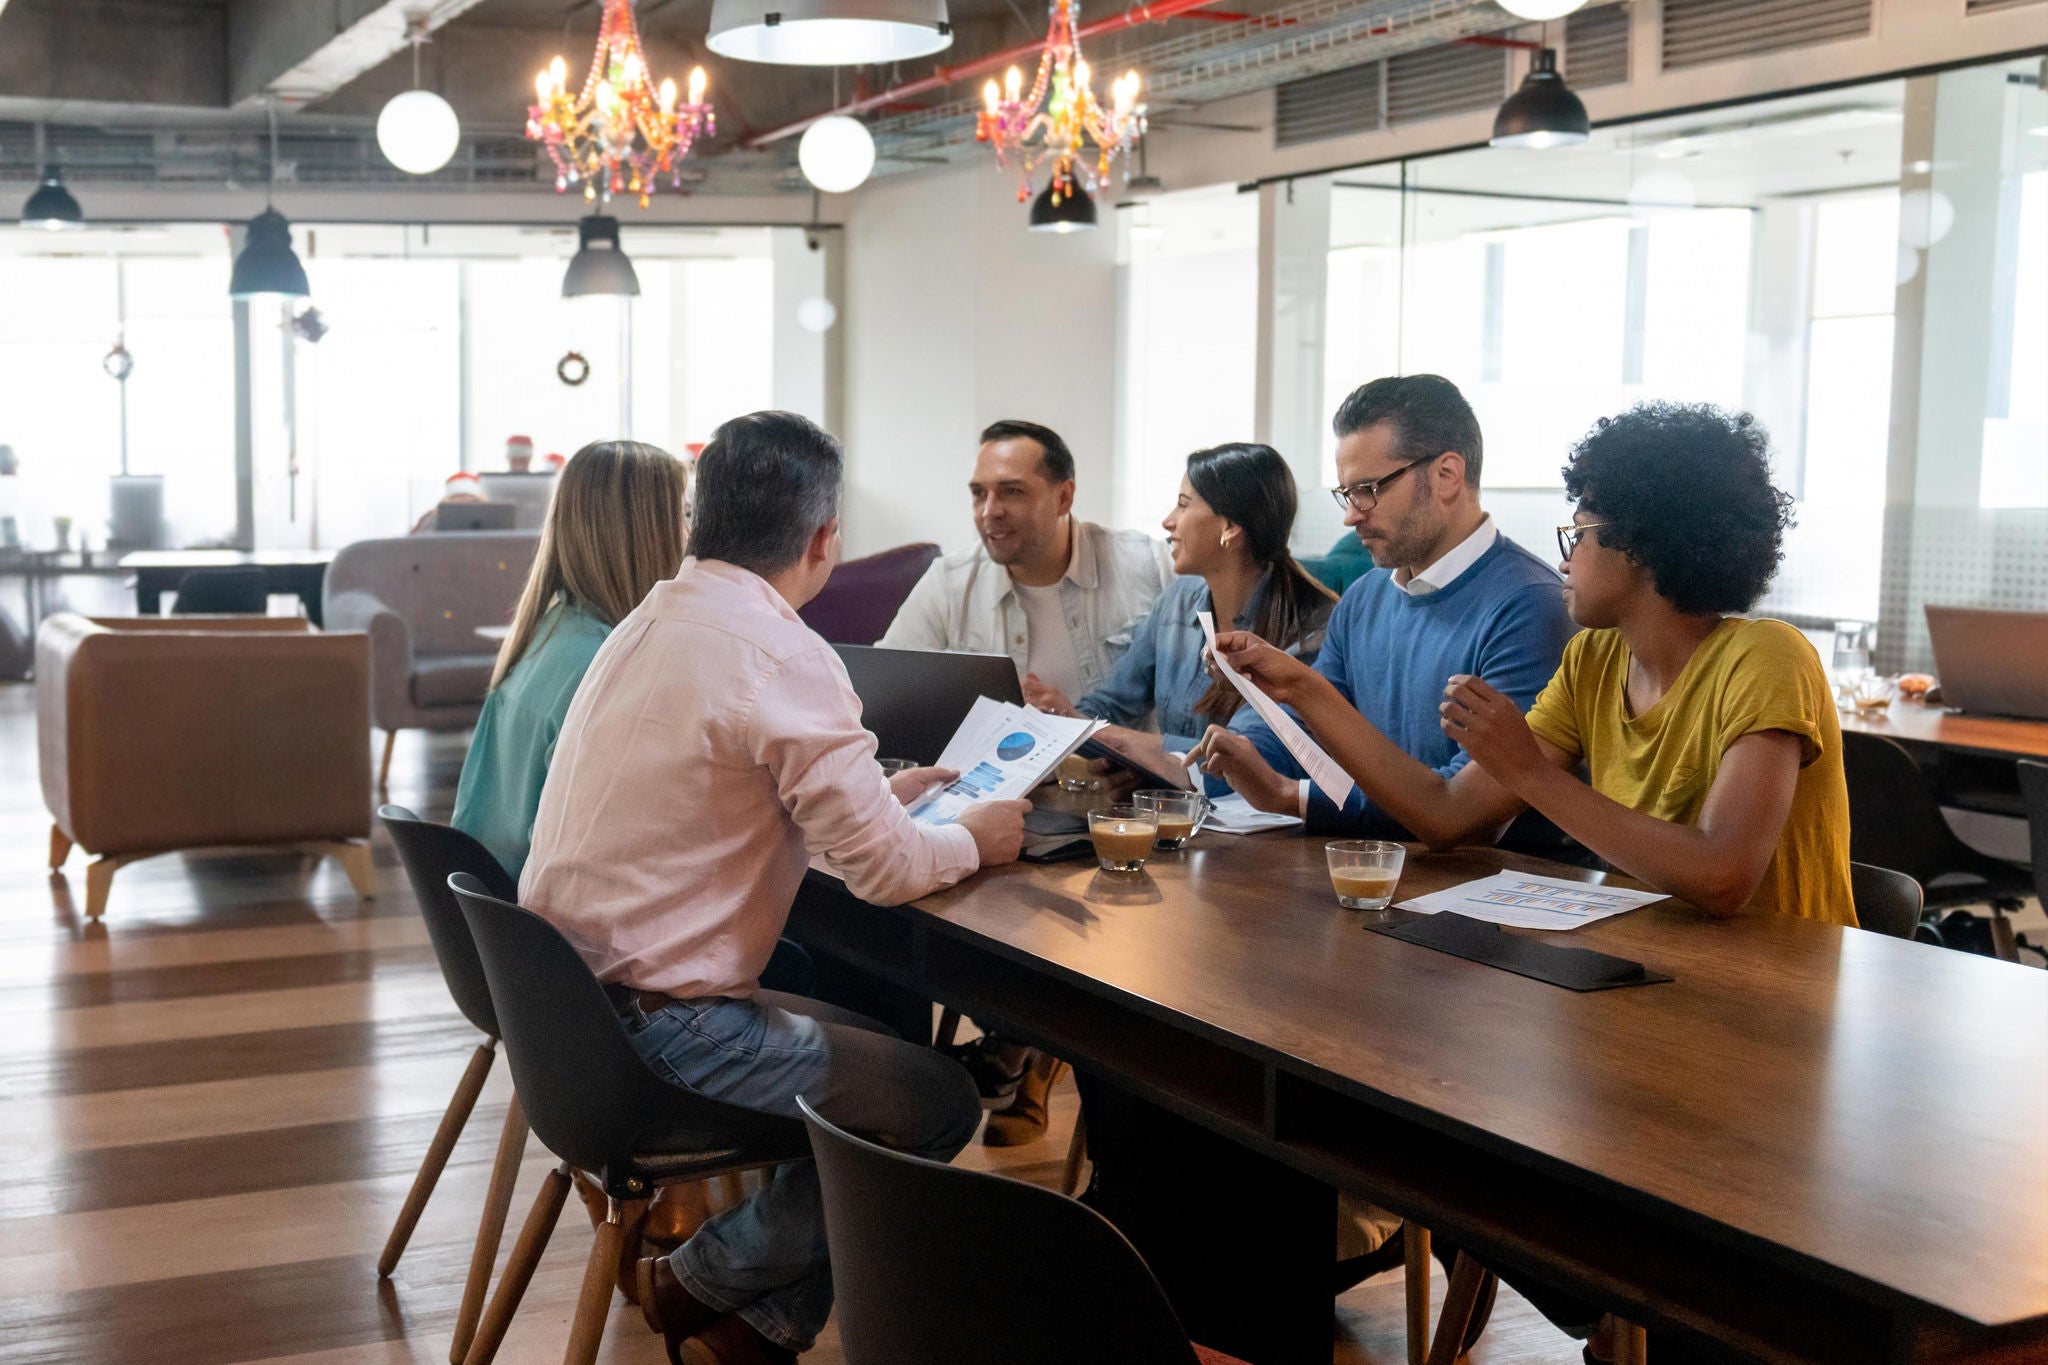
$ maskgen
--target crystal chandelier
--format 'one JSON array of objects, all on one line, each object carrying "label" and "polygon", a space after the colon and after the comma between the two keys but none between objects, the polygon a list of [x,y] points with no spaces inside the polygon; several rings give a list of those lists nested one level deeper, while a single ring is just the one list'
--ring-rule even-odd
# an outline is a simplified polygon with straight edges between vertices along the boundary
[{"label": "crystal chandelier", "polygon": [[605,0],[600,32],[588,74],[580,91],[572,95],[566,87],[567,66],[559,55],[535,80],[538,102],[530,107],[526,137],[544,144],[557,170],[557,191],[581,182],[586,201],[609,201],[615,193],[634,194],[644,208],[665,172],[672,186],[680,185],[678,164],[698,136],[715,132],[714,113],[704,99],[706,76],[701,66],[690,70],[687,100],[679,105],[672,77],[653,85],[637,30],[632,0]]},{"label": "crystal chandelier", "polygon": [[[1107,188],[1111,162],[1145,134],[1146,107],[1138,102],[1139,77],[1130,70],[1111,84],[1111,104],[1106,110],[1093,94],[1091,68],[1078,49],[1075,0],[1052,0],[1050,24],[1032,86],[1024,91],[1021,70],[1010,66],[1001,86],[991,78],[984,87],[984,109],[977,114],[976,140],[992,144],[1002,166],[1015,159],[1020,171],[1019,203],[1029,198],[1035,169],[1048,158],[1054,166],[1048,192],[1053,207],[1091,188]],[[1085,162],[1084,141],[1093,143],[1097,151],[1092,168]],[[1082,162],[1077,188],[1075,166]]]}]

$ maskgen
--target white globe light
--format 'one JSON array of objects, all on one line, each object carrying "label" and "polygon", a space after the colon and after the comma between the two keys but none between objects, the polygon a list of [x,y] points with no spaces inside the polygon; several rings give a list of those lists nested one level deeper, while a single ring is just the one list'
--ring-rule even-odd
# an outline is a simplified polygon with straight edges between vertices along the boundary
[{"label": "white globe light", "polygon": [[1516,17],[1533,21],[1544,21],[1562,17],[1582,7],[1586,0],[1496,0],[1500,7]]},{"label": "white globe light", "polygon": [[426,175],[446,166],[456,150],[460,139],[459,121],[452,107],[437,94],[424,90],[411,90],[393,97],[382,109],[377,122],[377,140],[383,153],[397,168],[414,175]]},{"label": "white globe light", "polygon": [[1900,195],[1899,214],[1899,238],[1907,247],[1925,249],[1942,241],[1954,226],[1956,213],[1952,200],[1940,190],[1914,189]]},{"label": "white globe light", "polygon": [[808,181],[820,191],[832,193],[852,191],[868,178],[876,159],[875,143],[866,126],[851,117],[832,115],[817,120],[806,129],[801,138],[798,150],[800,168]]},{"label": "white globe light", "polygon": [[796,311],[796,320],[801,328],[810,333],[821,334],[829,330],[836,323],[837,313],[835,305],[828,299],[821,297],[813,297],[800,302]]}]

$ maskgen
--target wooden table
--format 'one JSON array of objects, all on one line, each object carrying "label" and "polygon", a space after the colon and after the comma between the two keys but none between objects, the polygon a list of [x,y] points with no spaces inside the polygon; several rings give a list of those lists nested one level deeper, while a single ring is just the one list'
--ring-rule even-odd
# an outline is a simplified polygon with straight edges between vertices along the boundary
[{"label": "wooden table", "polygon": [[322,598],[326,568],[335,553],[334,549],[293,551],[134,551],[122,557],[120,567],[136,574],[137,610],[142,615],[160,615],[162,592],[175,592],[186,574],[195,569],[213,567],[257,567],[264,570],[266,593],[296,594],[304,605],[309,621],[317,628],[324,624]]},{"label": "wooden table", "polygon": [[1949,750],[2015,759],[2022,758],[2048,761],[2048,722],[2015,718],[1968,715],[1916,702],[1900,700],[1875,719],[1844,715],[1841,720],[1843,730],[1881,735],[1907,743],[1934,746]]},{"label": "wooden table", "polygon": [[[2048,1358],[2048,973],[1858,931],[1787,919],[1709,920],[1671,901],[1581,929],[1567,941],[1640,960],[1677,978],[1668,984],[1582,995],[1371,933],[1333,902],[1319,839],[1204,834],[1183,854],[1158,856],[1142,877],[1101,875],[1089,863],[1001,868],[904,908],[867,907],[814,873],[792,926],[806,943],[1048,1049],[1232,1140],[1258,1161],[1369,1197],[1512,1272],[1533,1273],[1654,1329],[1693,1329],[1768,1362],[2020,1361]],[[1327,1282],[1262,1305],[1274,1319],[1266,1338],[1208,1343],[1259,1362],[1329,1359]],[[1411,856],[1399,890],[1403,899],[1511,867],[1576,878],[1596,875],[1491,850]],[[1238,1228],[1217,1226],[1214,1250],[1255,1297],[1262,1249]],[[1192,1328],[1206,1305],[1177,1298]]]}]

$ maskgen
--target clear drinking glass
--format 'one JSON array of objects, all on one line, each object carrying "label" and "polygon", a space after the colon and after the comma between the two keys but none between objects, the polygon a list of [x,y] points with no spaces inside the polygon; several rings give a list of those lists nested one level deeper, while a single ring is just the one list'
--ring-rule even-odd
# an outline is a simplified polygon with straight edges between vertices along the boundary
[{"label": "clear drinking glass", "polygon": [[1149,789],[1134,793],[1132,803],[1140,809],[1152,812],[1157,825],[1156,846],[1162,850],[1179,850],[1199,831],[1209,809],[1207,798],[1201,793],[1176,789]]},{"label": "clear drinking glass", "polygon": [[1102,784],[1092,770],[1090,760],[1079,754],[1072,754],[1062,761],[1058,769],[1058,780],[1060,788],[1069,792],[1092,792],[1100,789]]},{"label": "clear drinking glass", "polygon": [[1096,808],[1088,814],[1090,836],[1102,870],[1112,872],[1141,872],[1158,833],[1157,819],[1152,812],[1129,803]]},{"label": "clear drinking glass", "polygon": [[910,770],[920,765],[915,760],[896,758],[879,758],[877,761],[885,776],[892,777],[898,773]]},{"label": "clear drinking glass", "polygon": [[1866,719],[1875,719],[1884,717],[1897,694],[1897,680],[1870,673],[1854,685],[1853,703],[1857,715]]},{"label": "clear drinking glass", "polygon": [[1326,843],[1326,857],[1329,874],[1340,905],[1348,909],[1382,912],[1389,906],[1395,895],[1405,856],[1402,844],[1384,841],[1348,840]]}]

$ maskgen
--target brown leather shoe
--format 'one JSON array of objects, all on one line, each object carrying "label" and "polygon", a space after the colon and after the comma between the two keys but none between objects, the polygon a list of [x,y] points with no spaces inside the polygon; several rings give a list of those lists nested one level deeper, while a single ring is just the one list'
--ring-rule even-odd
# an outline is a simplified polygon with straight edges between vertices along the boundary
[{"label": "brown leather shoe", "polygon": [[1049,1094],[1065,1065],[1064,1061],[1039,1051],[1020,1080],[1015,1097],[1008,1108],[990,1114],[984,1126],[983,1145],[998,1147],[1023,1145],[1043,1139],[1047,1131]]},{"label": "brown leather shoe", "polygon": [[736,1314],[720,1317],[702,1332],[684,1342],[674,1357],[682,1365],[794,1365],[798,1354],[770,1341]]},{"label": "brown leather shoe", "polygon": [[707,1330],[722,1316],[719,1311],[704,1303],[688,1290],[675,1275],[667,1257],[649,1257],[637,1260],[634,1266],[638,1305],[649,1328],[664,1338],[672,1362],[688,1359],[687,1353],[678,1353],[688,1340]]}]

